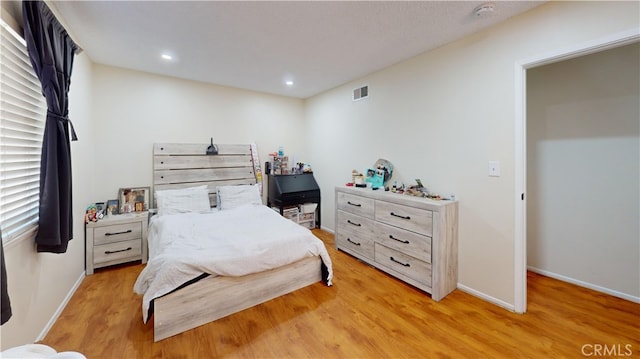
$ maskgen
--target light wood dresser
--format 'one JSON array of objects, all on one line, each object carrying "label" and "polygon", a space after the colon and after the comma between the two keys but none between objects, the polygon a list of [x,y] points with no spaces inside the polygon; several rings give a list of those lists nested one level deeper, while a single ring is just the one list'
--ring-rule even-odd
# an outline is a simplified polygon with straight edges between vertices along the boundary
[{"label": "light wood dresser", "polygon": [[457,201],[441,200],[434,200],[371,189],[342,186],[335,189],[336,217],[336,231],[335,240],[336,248],[354,256],[363,261],[412,285],[431,294],[433,300],[439,301],[456,288],[458,279],[458,205]]},{"label": "light wood dresser", "polygon": [[139,260],[143,263],[147,262],[148,253],[147,238],[147,232],[149,216],[147,211],[144,212],[106,216],[102,219],[96,222],[89,222],[85,227],[86,251],[85,259],[86,265],[86,275],[94,274],[94,269],[107,266]]}]

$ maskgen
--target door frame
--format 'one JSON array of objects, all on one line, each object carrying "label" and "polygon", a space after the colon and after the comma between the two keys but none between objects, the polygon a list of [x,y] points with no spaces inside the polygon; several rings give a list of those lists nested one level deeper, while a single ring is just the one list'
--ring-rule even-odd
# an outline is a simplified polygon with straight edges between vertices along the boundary
[{"label": "door frame", "polygon": [[527,176],[526,171],[526,147],[527,143],[526,124],[527,99],[526,86],[526,74],[528,69],[594,53],[622,46],[640,41],[640,27],[630,29],[604,37],[559,49],[528,58],[516,61],[515,66],[515,147],[514,151],[515,167],[515,206],[514,279],[514,312],[519,313],[525,313],[527,309],[527,250],[526,183]]}]

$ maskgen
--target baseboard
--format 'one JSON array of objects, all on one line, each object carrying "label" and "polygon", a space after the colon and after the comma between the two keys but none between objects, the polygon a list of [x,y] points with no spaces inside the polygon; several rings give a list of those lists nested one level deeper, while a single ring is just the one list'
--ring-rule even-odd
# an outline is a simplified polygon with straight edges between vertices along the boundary
[{"label": "baseboard", "polygon": [[597,291],[636,303],[640,303],[640,297],[636,297],[626,293],[621,292],[586,282],[562,275],[530,266],[528,266],[527,269],[532,272],[536,273],[552,278]]},{"label": "baseboard", "polygon": [[328,232],[335,235],[335,231],[332,229],[327,227],[321,226],[320,229],[324,231]]},{"label": "baseboard", "polygon": [[515,313],[515,308],[514,304],[511,304],[496,298],[488,295],[466,286],[459,283],[456,288],[464,292],[484,300],[491,303],[508,310]]},{"label": "baseboard", "polygon": [[66,306],[77,290],[84,279],[86,274],[84,270],[80,275],[80,276],[74,284],[74,285],[64,299],[46,325],[36,339],[35,343],[36,342],[42,341],[46,336],[61,314]]}]

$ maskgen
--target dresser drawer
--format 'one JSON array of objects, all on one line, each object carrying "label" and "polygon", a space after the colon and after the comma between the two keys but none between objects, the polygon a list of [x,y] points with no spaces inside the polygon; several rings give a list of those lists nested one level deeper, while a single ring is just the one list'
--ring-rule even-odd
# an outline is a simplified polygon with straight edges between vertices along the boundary
[{"label": "dresser drawer", "polygon": [[340,232],[335,238],[336,245],[338,249],[345,250],[348,252],[353,252],[358,255],[364,257],[374,260],[374,241],[370,238],[365,237],[358,234],[352,234]]},{"label": "dresser drawer", "polygon": [[376,221],[375,226],[376,241],[387,247],[394,249],[431,264],[431,247],[432,241],[431,237],[425,236],[394,227]]},{"label": "dresser drawer", "polygon": [[96,246],[93,249],[94,263],[97,265],[102,263],[126,259],[131,257],[133,261],[141,258],[141,239],[134,239],[132,240],[124,241]]},{"label": "dresser drawer", "polygon": [[342,211],[338,211],[336,239],[336,244],[339,249],[347,249],[358,253],[370,259],[374,259],[374,230],[375,226],[372,220],[349,213]]},{"label": "dresser drawer", "polygon": [[432,281],[431,264],[425,262],[390,248],[384,246],[378,243],[375,243],[375,262],[385,267],[389,268],[425,285],[430,286]]},{"label": "dresser drawer", "polygon": [[375,200],[370,198],[362,197],[346,193],[339,192],[337,195],[337,208],[341,210],[359,215],[365,217],[373,219],[374,215]]},{"label": "dresser drawer", "polygon": [[94,228],[94,245],[98,245],[123,241],[128,240],[141,238],[142,234],[142,222],[132,222],[128,223],[107,225]]},{"label": "dresser drawer", "polygon": [[375,204],[375,220],[394,226],[425,235],[432,236],[432,229],[433,225],[432,220],[432,211],[397,204],[383,201],[377,200]]}]

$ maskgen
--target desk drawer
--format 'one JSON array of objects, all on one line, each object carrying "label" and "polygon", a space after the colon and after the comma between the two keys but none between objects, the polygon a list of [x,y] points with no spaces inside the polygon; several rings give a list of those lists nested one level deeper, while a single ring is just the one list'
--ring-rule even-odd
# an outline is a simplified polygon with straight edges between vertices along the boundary
[{"label": "desk drawer", "polygon": [[94,260],[95,265],[102,263],[109,262],[131,258],[131,260],[137,260],[141,259],[141,239],[134,239],[132,240],[124,241],[95,246],[93,250]]},{"label": "desk drawer", "polygon": [[418,233],[432,237],[433,227],[432,211],[423,209],[416,208],[378,200],[375,204],[375,220],[394,226]]},{"label": "desk drawer", "polygon": [[142,237],[142,223],[138,221],[129,223],[108,225],[94,228],[94,245],[98,245],[117,242],[134,239],[138,239]]}]

